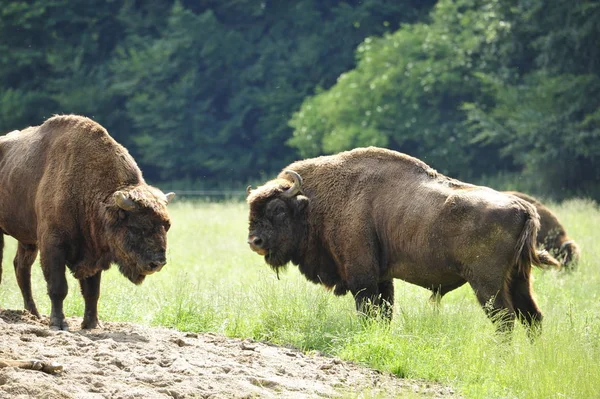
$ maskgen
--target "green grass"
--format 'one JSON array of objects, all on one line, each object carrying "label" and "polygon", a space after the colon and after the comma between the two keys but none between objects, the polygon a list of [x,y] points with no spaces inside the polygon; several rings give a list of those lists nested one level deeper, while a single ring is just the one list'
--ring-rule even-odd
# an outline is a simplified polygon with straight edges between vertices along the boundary
[{"label": "green grass", "polygon": [[[600,246],[595,228],[600,225],[600,210],[592,202],[579,200],[550,205],[582,249],[582,260],[577,271],[572,273],[534,271],[534,289],[545,316],[543,334],[536,342],[530,343],[523,328],[518,325],[511,343],[501,343],[467,285],[446,295],[439,310],[428,303],[429,291],[396,280],[396,309],[392,324],[365,321],[355,315],[352,296],[336,297],[321,287],[306,281],[293,266],[278,279],[261,258],[247,249],[247,206],[243,203],[197,203],[175,202],[171,207],[173,226],[169,236],[168,265],[159,273],[150,277],[139,287],[131,284],[113,268],[103,278],[99,310],[101,320],[124,321],[166,326],[191,331],[210,331],[237,337],[247,337],[300,348],[307,351],[322,351],[405,377],[418,378],[450,384],[467,398],[594,398],[600,391]],[[0,287],[0,304],[3,308],[22,309],[21,296],[15,281],[11,262],[15,249],[15,241],[7,238],[3,281]],[[36,264],[34,268],[34,295],[41,313],[48,313],[50,308],[40,267]],[[66,315],[82,315],[83,305],[77,282],[69,276],[70,293],[65,302]]]}]

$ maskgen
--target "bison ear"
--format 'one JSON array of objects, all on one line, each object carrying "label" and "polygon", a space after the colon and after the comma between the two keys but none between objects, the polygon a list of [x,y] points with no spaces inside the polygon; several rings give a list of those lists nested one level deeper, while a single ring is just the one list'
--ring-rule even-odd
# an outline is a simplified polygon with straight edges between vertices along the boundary
[{"label": "bison ear", "polygon": [[166,194],[167,203],[171,202],[175,196],[176,194],[174,192],[170,192]]},{"label": "bison ear", "polygon": [[113,197],[117,206],[123,210],[128,211],[133,211],[138,208],[137,207],[136,203],[131,199],[125,196],[125,194],[121,191],[116,191],[113,195]]},{"label": "bison ear", "polygon": [[294,198],[294,212],[296,215],[301,213],[302,212],[307,208],[309,204],[309,198],[303,195],[296,195]]}]

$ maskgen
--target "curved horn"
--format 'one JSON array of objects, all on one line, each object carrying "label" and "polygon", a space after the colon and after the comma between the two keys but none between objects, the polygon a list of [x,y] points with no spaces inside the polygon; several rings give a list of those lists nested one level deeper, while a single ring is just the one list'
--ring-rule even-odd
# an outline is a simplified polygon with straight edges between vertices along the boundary
[{"label": "curved horn", "polygon": [[113,195],[117,206],[126,211],[132,211],[136,209],[137,207],[134,201],[131,199],[125,196],[125,194],[121,191],[117,191]]},{"label": "curved horn", "polygon": [[250,185],[248,185],[246,189],[247,196],[248,195],[249,195],[252,190],[252,186]]},{"label": "curved horn", "polygon": [[303,193],[302,189],[302,185],[303,183],[302,178],[297,172],[290,170],[286,170],[282,173],[290,175],[293,179],[294,183],[292,187],[291,187],[282,194],[285,198],[290,198],[294,196],[299,193]]},{"label": "curved horn", "polygon": [[175,192],[170,192],[166,194],[165,194],[167,201],[167,203],[171,202],[175,196],[176,195]]},{"label": "curved horn", "polygon": [[562,252],[567,246],[571,246],[574,242],[574,240],[568,240],[564,242],[563,242],[559,249],[559,252]]}]

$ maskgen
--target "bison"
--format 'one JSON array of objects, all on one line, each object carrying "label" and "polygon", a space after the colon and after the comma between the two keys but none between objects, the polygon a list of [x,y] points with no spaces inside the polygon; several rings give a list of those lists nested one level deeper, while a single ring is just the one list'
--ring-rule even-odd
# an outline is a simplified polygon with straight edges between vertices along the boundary
[{"label": "bison", "polygon": [[564,228],[554,213],[548,208],[535,198],[526,194],[514,191],[507,191],[504,193],[514,195],[534,205],[540,217],[540,227],[537,237],[537,242],[546,250],[561,262],[565,269],[570,270],[574,269],[578,265],[580,254],[580,250],[575,241],[569,238]]},{"label": "bison", "polygon": [[295,162],[284,169],[276,178],[255,189],[248,188],[249,220],[248,245],[277,272],[291,261],[309,281],[329,287],[337,296],[349,292],[354,296],[357,310],[363,314],[379,308],[389,318],[394,300],[394,277],[431,290],[440,297],[468,282],[473,289],[479,302],[500,331],[511,331],[516,316],[528,327],[541,326],[542,314],[533,297],[530,276],[532,265],[551,264],[557,266],[558,262],[545,251],[536,250],[536,236],[539,226],[539,216],[532,205],[516,197],[503,194],[488,188],[463,183],[440,174],[418,159],[392,150],[369,147]]},{"label": "bison", "polygon": [[167,194],[145,183],[137,164],[125,148],[116,142],[101,125],[85,117],[73,115],[53,116],[39,126],[32,127],[0,137],[0,236],[3,246],[3,234],[10,235],[18,241],[18,249],[13,263],[26,310],[40,317],[32,296],[30,277],[32,265],[39,249],[41,265],[51,303],[50,328],[68,330],[63,310],[63,302],[68,290],[65,272],[67,266],[79,282],[85,305],[82,328],[89,329],[98,327],[97,304],[100,292],[101,273],[115,263],[122,274],[135,284],[141,284],[145,277],[158,271],[166,264],[167,232],[171,225],[166,206],[175,194]]}]

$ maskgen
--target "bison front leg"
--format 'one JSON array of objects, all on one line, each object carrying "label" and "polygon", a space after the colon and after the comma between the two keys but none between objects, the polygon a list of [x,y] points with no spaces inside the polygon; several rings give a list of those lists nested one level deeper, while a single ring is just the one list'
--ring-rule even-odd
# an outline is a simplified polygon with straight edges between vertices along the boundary
[{"label": "bison front leg", "polygon": [[391,320],[393,316],[394,294],[394,287],[393,280],[389,280],[378,283],[378,287],[382,314],[386,319]]},{"label": "bison front leg", "polygon": [[13,262],[17,281],[23,297],[24,304],[24,308],[40,319],[40,315],[38,311],[32,295],[31,282],[31,268],[37,256],[37,245],[31,245],[23,244],[19,242],[17,252]]},{"label": "bison front leg", "polygon": [[4,233],[1,229],[0,232],[0,284],[2,280],[2,264],[4,245]]},{"label": "bison front leg", "polygon": [[92,329],[98,327],[99,325],[97,310],[97,305],[100,293],[101,271],[92,276],[81,280],[79,280],[82,295],[83,295],[85,303],[85,309],[83,321],[81,327],[83,329]]},{"label": "bison front leg", "polygon": [[362,315],[372,317],[377,314],[376,309],[376,302],[378,295],[378,289],[376,284],[371,286],[358,288],[350,288],[350,290],[353,295],[355,299],[355,305],[358,312]]},{"label": "bison front leg", "polygon": [[388,320],[392,319],[394,296],[394,290],[393,281],[391,280],[378,283],[371,278],[367,280],[363,278],[348,282],[349,288],[354,297],[357,311],[363,315],[370,317],[382,316]]},{"label": "bison front leg", "polygon": [[68,287],[65,272],[65,256],[63,251],[59,246],[52,242],[47,242],[40,246],[40,259],[43,272],[47,284],[48,294],[51,301],[50,328],[54,330],[68,330],[69,328],[63,312],[63,303],[68,291]]}]

